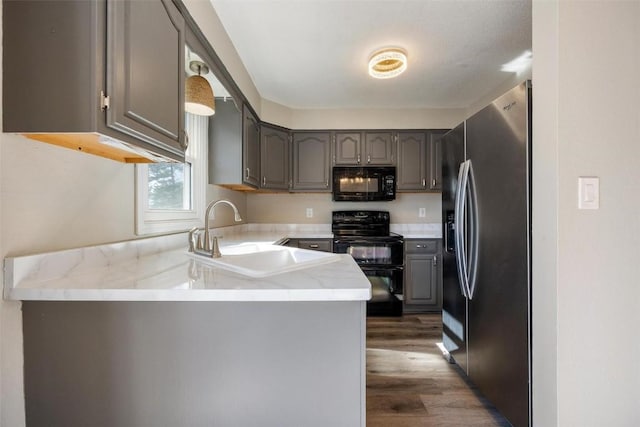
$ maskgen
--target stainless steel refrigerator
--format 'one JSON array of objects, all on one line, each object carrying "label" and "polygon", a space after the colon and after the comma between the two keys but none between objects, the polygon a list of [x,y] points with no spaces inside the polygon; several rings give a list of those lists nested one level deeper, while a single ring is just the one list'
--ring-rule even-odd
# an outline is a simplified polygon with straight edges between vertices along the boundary
[{"label": "stainless steel refrigerator", "polygon": [[442,140],[443,158],[443,186],[442,197],[444,246],[443,273],[443,343],[452,360],[458,364],[480,391],[516,427],[531,425],[531,213],[530,209],[531,185],[531,82],[525,82],[499,98],[445,135]]}]

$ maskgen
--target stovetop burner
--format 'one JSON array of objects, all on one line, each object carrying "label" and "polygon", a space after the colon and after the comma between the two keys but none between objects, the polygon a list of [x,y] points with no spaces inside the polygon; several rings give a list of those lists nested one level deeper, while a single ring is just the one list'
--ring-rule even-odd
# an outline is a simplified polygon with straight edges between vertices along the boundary
[{"label": "stovetop burner", "polygon": [[388,211],[375,211],[353,210],[351,211],[334,211],[332,215],[332,231],[335,237],[345,238],[350,237],[361,238],[365,237],[369,240],[394,239],[402,239],[402,236],[389,232],[390,224],[390,216]]}]

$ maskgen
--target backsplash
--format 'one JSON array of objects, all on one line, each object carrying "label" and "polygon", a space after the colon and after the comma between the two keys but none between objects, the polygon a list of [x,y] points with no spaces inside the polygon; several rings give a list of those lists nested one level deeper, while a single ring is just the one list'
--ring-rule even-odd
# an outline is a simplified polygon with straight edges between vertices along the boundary
[{"label": "backsplash", "polygon": [[[319,224],[331,222],[331,212],[335,210],[381,210],[390,212],[392,223],[424,224],[441,222],[441,193],[398,193],[396,200],[388,202],[335,202],[331,200],[331,193],[298,193],[284,194],[276,193],[270,194],[248,193],[247,198],[247,210],[248,214],[247,223],[268,223]],[[419,208],[425,208],[425,217],[419,217]],[[313,209],[313,217],[307,217],[307,208]]]}]

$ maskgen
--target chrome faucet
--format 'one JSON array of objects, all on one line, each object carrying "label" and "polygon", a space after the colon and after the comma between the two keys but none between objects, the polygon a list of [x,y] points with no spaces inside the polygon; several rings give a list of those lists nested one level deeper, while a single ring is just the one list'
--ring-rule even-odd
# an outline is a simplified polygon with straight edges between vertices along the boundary
[{"label": "chrome faucet", "polygon": [[[209,221],[214,219],[214,208],[219,204],[227,204],[233,209],[235,222],[243,221],[236,206],[231,202],[225,199],[221,199],[216,201],[212,201],[207,207],[205,211],[205,225],[203,229],[194,228],[189,231],[189,251],[214,258],[219,258],[221,255],[219,249],[217,236],[210,238]],[[199,232],[201,229],[204,233],[204,240]]]}]

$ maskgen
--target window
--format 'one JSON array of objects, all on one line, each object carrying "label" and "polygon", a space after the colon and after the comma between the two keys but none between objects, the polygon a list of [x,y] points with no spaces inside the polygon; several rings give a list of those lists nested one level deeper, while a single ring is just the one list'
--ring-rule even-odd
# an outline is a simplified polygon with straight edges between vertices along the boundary
[{"label": "window", "polygon": [[185,153],[185,163],[164,163],[142,164],[136,165],[136,234],[140,235],[179,231],[184,231],[194,227],[202,227],[204,220],[204,207],[206,194],[207,174],[208,117],[193,115],[186,112],[185,125],[189,139],[189,146]]}]

